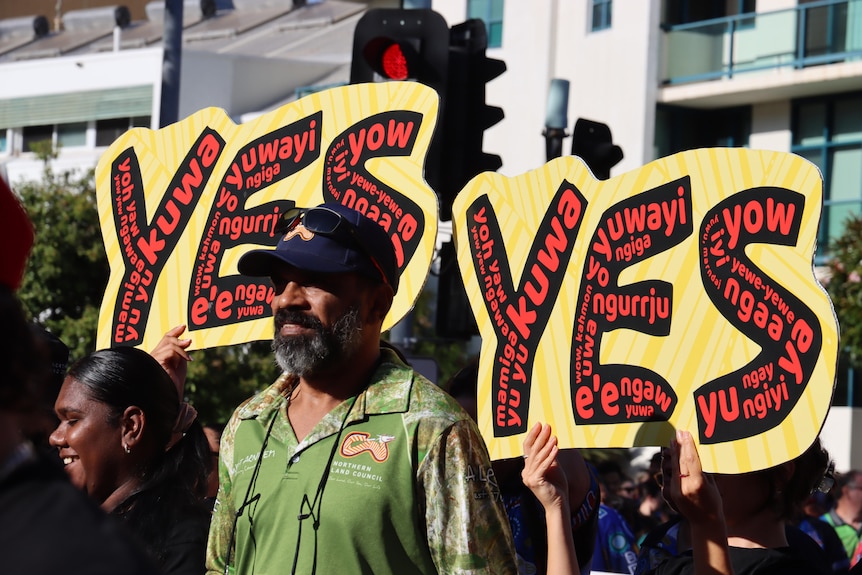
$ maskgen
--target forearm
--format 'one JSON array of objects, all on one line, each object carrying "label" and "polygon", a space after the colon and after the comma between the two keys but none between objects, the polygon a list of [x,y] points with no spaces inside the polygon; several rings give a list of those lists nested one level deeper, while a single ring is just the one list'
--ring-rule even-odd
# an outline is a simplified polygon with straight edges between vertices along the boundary
[{"label": "forearm", "polygon": [[691,525],[692,550],[696,575],[733,575],[734,571],[731,564],[727,539],[726,529],[723,519],[714,522]]},{"label": "forearm", "polygon": [[547,570],[547,575],[580,575],[579,567],[574,545],[571,527],[571,512],[568,504],[564,503],[559,506],[552,506],[545,509],[545,514],[547,526],[547,541],[548,545]]}]

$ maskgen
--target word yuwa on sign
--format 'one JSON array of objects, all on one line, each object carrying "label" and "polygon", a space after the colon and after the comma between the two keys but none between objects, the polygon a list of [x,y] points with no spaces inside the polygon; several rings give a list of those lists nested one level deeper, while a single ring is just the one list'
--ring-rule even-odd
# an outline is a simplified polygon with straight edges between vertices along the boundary
[{"label": "word yuwa on sign", "polygon": [[695,431],[706,469],[715,468],[718,458],[741,472],[771,466],[801,454],[819,432],[831,402],[837,355],[837,324],[828,297],[814,277],[812,263],[822,201],[822,180],[816,167],[795,155],[737,149],[710,149],[679,153],[607,181],[596,181],[577,157],[556,159],[540,169],[512,179],[491,173],[478,176],[459,194],[453,209],[460,269],[483,337],[480,365],[479,423],[494,458],[518,456],[522,437],[532,422],[540,419],[552,423],[564,447],[617,447],[667,444],[675,427]]}]

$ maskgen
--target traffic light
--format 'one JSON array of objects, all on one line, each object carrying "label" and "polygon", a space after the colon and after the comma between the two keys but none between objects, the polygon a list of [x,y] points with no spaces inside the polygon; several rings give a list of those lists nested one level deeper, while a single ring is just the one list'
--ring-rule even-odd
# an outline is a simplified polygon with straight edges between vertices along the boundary
[{"label": "traffic light", "polygon": [[[367,11],[357,23],[354,34],[350,80],[350,84],[396,80],[414,80],[432,88],[439,94],[441,114],[446,101],[449,53],[449,28],[441,15],[431,10],[423,9],[408,10],[400,9],[372,9]],[[438,124],[425,160],[425,180],[437,192],[441,153],[440,122],[438,115]]]},{"label": "traffic light", "polygon": [[472,177],[481,172],[497,170],[502,164],[499,156],[483,153],[482,148],[484,131],[504,118],[502,109],[485,104],[485,84],[506,70],[504,61],[486,58],[487,36],[484,23],[476,18],[449,28],[441,15],[431,10],[421,9],[370,9],[357,23],[354,35],[350,83],[398,80],[414,80],[432,87],[440,97],[438,124],[425,162],[425,179],[438,195],[440,202],[440,217],[444,220],[451,220],[451,204],[457,194]]},{"label": "traffic light", "polygon": [[618,146],[613,144],[610,128],[605,124],[580,118],[576,122],[572,137],[572,154],[582,158],[597,179],[602,180],[609,179],[611,168],[622,160],[624,151]]},{"label": "traffic light", "polygon": [[451,206],[456,195],[471,178],[484,171],[496,171],[502,164],[500,156],[483,152],[484,131],[501,121],[505,115],[502,108],[486,105],[486,84],[503,73],[507,69],[504,61],[486,57],[487,35],[484,21],[477,19],[470,19],[451,28],[449,53],[448,88],[441,121],[443,149],[437,191],[441,204],[441,220],[451,220]]},{"label": "traffic light", "polygon": [[446,90],[449,36],[448,26],[441,15],[431,10],[373,9],[367,11],[358,22],[354,34],[350,84],[391,80],[414,80],[434,88],[443,99]]}]

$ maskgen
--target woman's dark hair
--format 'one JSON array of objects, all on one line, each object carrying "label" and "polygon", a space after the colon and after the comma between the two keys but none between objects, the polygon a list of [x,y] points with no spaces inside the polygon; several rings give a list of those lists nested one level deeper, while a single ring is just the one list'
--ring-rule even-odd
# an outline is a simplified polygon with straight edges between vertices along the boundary
[{"label": "woman's dark hair", "polygon": [[72,365],[66,375],[85,387],[90,398],[109,407],[111,423],[117,423],[128,406],[138,406],[146,415],[145,439],[154,445],[152,457],[141,470],[143,480],[140,488],[114,510],[137,534],[148,547],[152,556],[161,563],[170,528],[185,518],[208,513],[204,500],[207,484],[206,479],[211,463],[210,449],[201,425],[196,419],[176,444],[167,449],[180,410],[180,400],[173,382],[167,373],[153,357],[141,350],[129,347],[119,347],[94,352]]},{"label": "woman's dark hair", "polygon": [[801,511],[802,504],[818,487],[829,465],[830,458],[828,452],[822,447],[819,437],[799,456],[793,460],[795,464],[793,471],[788,478],[782,479],[780,475],[786,472],[780,471],[783,466],[778,466],[768,469],[763,472],[768,474],[773,488],[775,508],[782,519],[790,520],[796,517]]}]

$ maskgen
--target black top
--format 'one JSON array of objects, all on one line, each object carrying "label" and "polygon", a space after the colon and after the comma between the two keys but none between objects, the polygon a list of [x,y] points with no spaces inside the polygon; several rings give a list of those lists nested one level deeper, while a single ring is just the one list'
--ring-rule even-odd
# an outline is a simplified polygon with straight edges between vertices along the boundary
[{"label": "black top", "polygon": [[125,523],[129,531],[133,533],[163,575],[200,575],[205,572],[206,550],[211,513],[203,502],[189,501],[182,492],[165,485],[165,488],[146,492],[140,492],[129,498],[125,503],[131,503],[131,507],[122,512],[118,506],[113,515]]},{"label": "black top", "polygon": [[[765,575],[769,574],[782,575],[827,575],[830,571],[825,566],[792,551],[790,547],[771,549],[758,548],[754,549],[729,547],[730,557],[735,575]],[[690,550],[678,556],[670,558],[656,568],[653,572],[657,575],[694,575],[694,561]]]},{"label": "black top", "polygon": [[104,513],[80,491],[70,484],[62,470],[43,459],[35,458],[21,464],[0,482],[0,552],[3,573],[14,575],[155,575],[157,571],[148,558],[115,520]]},{"label": "black top", "polygon": [[201,575],[205,570],[205,558],[210,516],[205,516],[195,513],[182,520],[171,529],[168,543],[165,547],[164,557],[160,565],[163,575]]}]

